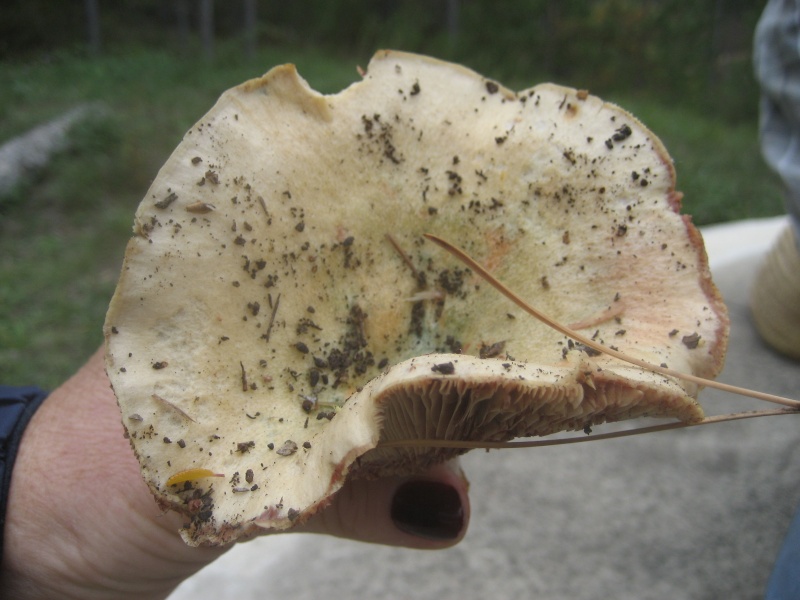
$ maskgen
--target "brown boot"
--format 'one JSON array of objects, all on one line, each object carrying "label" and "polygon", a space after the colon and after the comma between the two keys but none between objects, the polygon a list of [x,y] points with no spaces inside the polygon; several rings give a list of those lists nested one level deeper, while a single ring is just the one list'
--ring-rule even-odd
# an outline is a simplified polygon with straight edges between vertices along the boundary
[{"label": "brown boot", "polygon": [[756,328],[764,340],[777,351],[796,360],[800,360],[800,255],[796,241],[793,227],[789,226],[781,235],[777,242],[769,252],[757,275],[751,295],[751,308]]}]

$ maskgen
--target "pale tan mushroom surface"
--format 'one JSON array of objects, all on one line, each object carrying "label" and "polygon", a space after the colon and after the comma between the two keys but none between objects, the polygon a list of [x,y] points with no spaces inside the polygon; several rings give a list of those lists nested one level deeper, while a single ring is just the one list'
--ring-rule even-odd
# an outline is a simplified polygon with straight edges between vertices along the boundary
[{"label": "pale tan mushroom surface", "polygon": [[[546,84],[515,93],[460,66],[406,53],[379,52],[361,80],[336,95],[318,95],[287,64],[229,91],[187,134],[162,169],[138,209],[120,280],[106,319],[107,367],[142,474],[160,503],[188,516],[183,535],[190,544],[221,544],[258,531],[290,528],[323,507],[348,475],[376,476],[419,469],[462,451],[422,447],[375,449],[380,441],[403,439],[506,440],[519,436],[542,435],[646,415],[691,421],[702,418],[696,387],[589,351],[530,317],[422,234],[433,233],[461,247],[539,309],[599,342],[648,362],[711,378],[721,369],[727,338],[727,312],[710,278],[700,234],[680,211],[672,162],[659,140],[630,114],[582,91]],[[192,468],[187,481],[169,485],[169,478]]]}]

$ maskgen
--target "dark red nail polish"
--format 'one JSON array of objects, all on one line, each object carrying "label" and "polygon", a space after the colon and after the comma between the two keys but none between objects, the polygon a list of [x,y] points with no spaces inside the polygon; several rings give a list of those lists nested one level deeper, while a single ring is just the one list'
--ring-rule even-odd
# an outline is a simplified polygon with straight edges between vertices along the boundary
[{"label": "dark red nail polish", "polygon": [[420,537],[439,540],[454,539],[460,534],[464,525],[464,511],[459,494],[453,487],[439,482],[419,480],[402,484],[395,493],[391,508],[391,518],[399,530]]}]

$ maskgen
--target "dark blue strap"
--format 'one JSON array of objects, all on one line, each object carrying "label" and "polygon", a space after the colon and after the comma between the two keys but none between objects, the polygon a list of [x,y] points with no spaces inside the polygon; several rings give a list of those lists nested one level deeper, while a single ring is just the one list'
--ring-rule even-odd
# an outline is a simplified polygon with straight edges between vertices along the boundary
[{"label": "dark blue strap", "polygon": [[[0,532],[4,533],[7,505],[13,467],[21,439],[27,425],[31,418],[48,394],[37,387],[17,387],[0,385],[0,486]],[[2,559],[3,543],[4,536],[0,534],[0,559]]]}]

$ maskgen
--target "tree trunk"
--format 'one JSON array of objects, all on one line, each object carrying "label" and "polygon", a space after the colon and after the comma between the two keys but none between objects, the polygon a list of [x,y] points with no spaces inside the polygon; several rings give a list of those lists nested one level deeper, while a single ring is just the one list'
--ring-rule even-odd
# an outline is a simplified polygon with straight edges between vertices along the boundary
[{"label": "tree trunk", "polygon": [[459,24],[460,0],[447,0],[447,12],[446,19],[449,42],[452,47],[456,46],[459,32]]},{"label": "tree trunk", "polygon": [[544,35],[547,41],[544,48],[543,62],[548,73],[555,74],[560,74],[560,67],[558,57],[558,32],[561,25],[560,20],[561,11],[559,4],[560,0],[547,0],[544,17],[545,30]]},{"label": "tree trunk", "polygon": [[95,56],[99,55],[101,50],[101,35],[100,24],[99,5],[98,0],[85,0],[85,11],[87,22],[88,48],[90,53]]},{"label": "tree trunk", "polygon": [[213,0],[200,0],[200,32],[204,56],[209,60],[213,59],[214,53],[214,4]]},{"label": "tree trunk", "polygon": [[245,52],[247,59],[251,60],[255,59],[257,44],[257,0],[244,0],[244,24]]},{"label": "tree trunk", "polygon": [[190,13],[188,0],[174,0],[175,14],[178,32],[178,40],[180,51],[185,55],[189,53],[190,39]]}]

